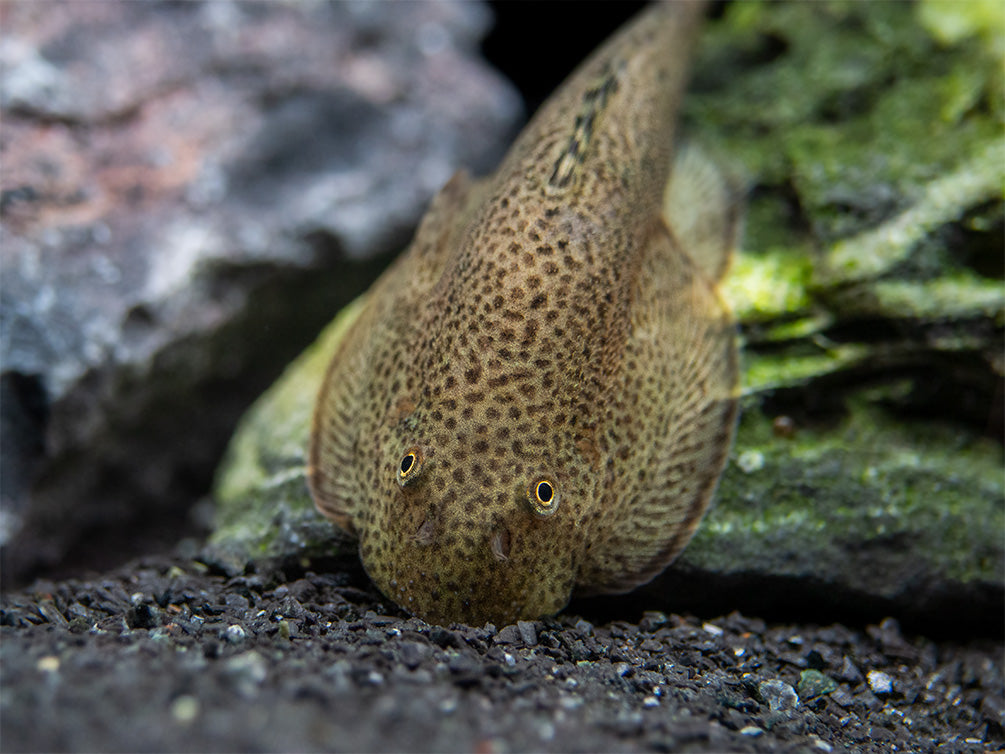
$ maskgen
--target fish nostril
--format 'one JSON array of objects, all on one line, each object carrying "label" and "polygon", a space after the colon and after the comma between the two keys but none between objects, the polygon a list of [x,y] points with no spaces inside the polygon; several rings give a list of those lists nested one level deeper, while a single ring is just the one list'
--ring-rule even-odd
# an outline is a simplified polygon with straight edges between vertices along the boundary
[{"label": "fish nostril", "polygon": [[435,525],[432,519],[426,518],[420,525],[413,536],[413,541],[420,546],[427,546],[433,542],[435,534]]},{"label": "fish nostril", "polygon": [[508,529],[501,529],[494,532],[491,539],[491,550],[496,559],[500,561],[506,561],[509,557],[511,542],[511,537]]}]

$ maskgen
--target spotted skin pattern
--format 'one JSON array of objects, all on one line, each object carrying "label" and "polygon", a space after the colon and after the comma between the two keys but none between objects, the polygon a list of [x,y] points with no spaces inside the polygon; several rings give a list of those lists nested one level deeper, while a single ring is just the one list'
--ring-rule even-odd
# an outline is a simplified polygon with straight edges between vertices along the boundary
[{"label": "spotted skin pattern", "polygon": [[704,199],[677,212],[720,212],[724,223],[696,244],[718,259],[697,260],[670,226],[662,202],[673,164],[674,123],[685,81],[685,63],[703,11],[700,3],[677,2],[649,8],[592,55],[536,114],[495,174],[477,182],[459,173],[434,200],[410,247],[367,292],[364,307],[334,355],[317,400],[309,453],[309,484],[318,510],[358,538],[362,563],[377,586],[404,609],[430,622],[504,623],[556,613],[574,592],[623,592],[655,576],[686,546],[707,505],[727,455],[735,422],[737,370],[733,326],[714,284],[732,237],[728,214]]}]

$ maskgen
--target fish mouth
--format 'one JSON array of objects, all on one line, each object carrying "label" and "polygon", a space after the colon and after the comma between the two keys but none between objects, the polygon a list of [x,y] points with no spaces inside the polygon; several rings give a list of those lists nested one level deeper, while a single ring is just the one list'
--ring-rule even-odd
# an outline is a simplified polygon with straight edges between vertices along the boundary
[{"label": "fish mouth", "polygon": [[521,529],[504,521],[492,522],[479,536],[443,520],[434,509],[416,517],[381,547],[366,547],[364,566],[374,583],[386,597],[409,613],[430,623],[445,625],[456,622],[479,626],[488,623],[503,627],[523,618],[531,620],[558,612],[568,601],[564,580],[555,579],[556,570],[553,565],[520,548]]},{"label": "fish mouth", "polygon": [[557,613],[565,606],[571,594],[555,594],[535,587],[532,580],[524,579],[512,569],[512,559],[503,562],[492,552],[490,568],[474,568],[469,572],[451,575],[446,572],[396,570],[395,577],[385,582],[378,578],[374,582],[388,598],[412,615],[432,624],[447,626],[454,622],[480,626],[490,623],[498,627],[512,624],[519,620],[534,620]]},{"label": "fish mouth", "polygon": [[420,524],[410,539],[411,542],[421,547],[425,547],[433,543],[436,537],[436,524],[432,518],[426,517]]}]

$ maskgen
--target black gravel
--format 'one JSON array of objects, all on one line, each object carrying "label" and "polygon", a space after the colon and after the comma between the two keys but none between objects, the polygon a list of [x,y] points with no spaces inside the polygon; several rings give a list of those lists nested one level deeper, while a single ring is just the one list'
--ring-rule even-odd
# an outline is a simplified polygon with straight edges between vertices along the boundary
[{"label": "black gravel", "polygon": [[45,583],[0,598],[0,747],[4,751],[460,751],[484,753],[518,751],[977,752],[1004,748],[1002,650],[999,641],[939,642],[904,636],[893,619],[859,630],[838,625],[777,625],[736,613],[712,619],[647,612],[639,622],[613,621],[595,625],[573,614],[503,627],[433,626],[398,613],[356,574],[311,573],[288,579],[280,573],[225,578],[192,560],[148,560],[95,579]]}]

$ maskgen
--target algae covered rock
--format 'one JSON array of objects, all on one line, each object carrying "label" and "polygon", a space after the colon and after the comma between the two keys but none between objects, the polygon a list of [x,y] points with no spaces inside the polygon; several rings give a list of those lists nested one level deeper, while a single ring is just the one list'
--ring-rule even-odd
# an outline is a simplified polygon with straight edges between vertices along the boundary
[{"label": "algae covered rock", "polygon": [[250,560],[261,558],[308,560],[312,557],[355,557],[355,544],[314,511],[306,486],[306,449],[314,402],[324,372],[340,339],[359,313],[363,300],[361,296],[342,310],[311,346],[289,366],[282,376],[256,403],[243,418],[229,447],[215,486],[215,495],[218,505],[211,557],[226,568],[238,572]]},{"label": "algae covered rock", "polygon": [[[648,609],[809,607],[832,617],[835,611],[899,615],[924,622],[940,615],[999,631],[1003,599],[1005,513],[1002,466],[1003,327],[1005,320],[1003,261],[1005,154],[1000,56],[1005,29],[999,15],[938,2],[914,4],[821,3],[734,3],[706,31],[684,117],[686,128],[721,159],[746,171],[750,186],[746,237],[723,289],[739,320],[744,346],[744,410],[731,459],[714,505],[687,551],[665,574],[633,596]],[[334,342],[354,311],[350,306],[246,416],[218,476],[219,526],[207,554],[237,569],[259,557],[304,559],[337,551],[352,558],[352,547],[314,512],[304,481],[304,452],[315,393]]]}]

